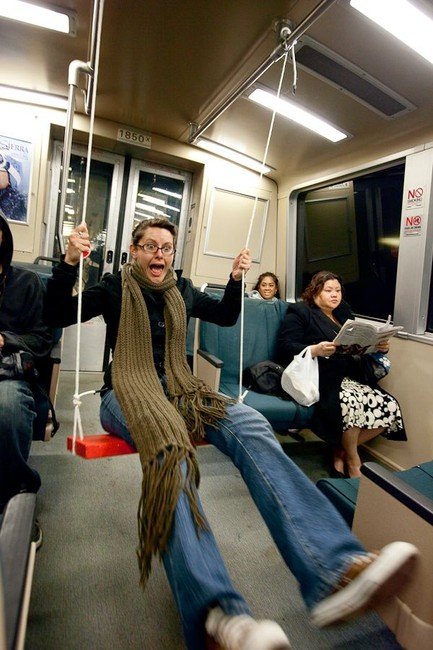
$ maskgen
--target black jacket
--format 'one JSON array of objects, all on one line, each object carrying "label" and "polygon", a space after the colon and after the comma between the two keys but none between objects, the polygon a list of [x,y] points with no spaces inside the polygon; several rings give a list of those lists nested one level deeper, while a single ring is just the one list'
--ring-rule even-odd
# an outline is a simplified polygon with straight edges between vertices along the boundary
[{"label": "black jacket", "polygon": [[0,247],[0,262],[2,269],[0,276],[0,332],[5,340],[5,344],[2,349],[2,353],[6,355],[21,350],[29,351],[37,358],[46,356],[50,351],[52,344],[52,332],[44,323],[42,319],[43,297],[44,291],[42,283],[38,276],[30,271],[11,266],[13,247],[12,235],[7,221],[0,215],[0,229],[2,233],[2,243]]},{"label": "black jacket", "polygon": [[[331,442],[339,442],[342,434],[342,420],[339,393],[342,380],[346,376],[365,384],[359,358],[335,353],[328,358],[318,357],[319,371],[319,383],[320,399],[315,408],[312,426],[313,431],[320,437]],[[325,341],[332,341],[340,328],[315,305],[311,307],[304,303],[289,304],[289,305],[279,333],[277,344],[277,362],[284,366],[289,364],[295,354],[299,354],[305,347]],[[355,318],[348,305],[343,301],[335,311],[334,315],[341,325],[349,318]]]},{"label": "black jacket", "polygon": [[[223,326],[230,326],[236,323],[241,308],[241,281],[235,281],[230,278],[222,299],[218,300],[200,291],[193,286],[190,280],[183,277],[178,270],[177,286],[185,302],[187,318],[194,317]],[[121,273],[106,274],[99,283],[82,292],[82,323],[101,314],[107,325],[107,335],[110,348],[114,352],[117,336],[121,310]],[[44,314],[45,321],[51,326],[65,327],[77,322],[77,297],[72,295],[72,289],[76,281],[77,267],[62,262],[53,269],[53,276],[48,282]],[[152,336],[154,360],[158,373],[162,373],[164,356],[165,328],[163,313],[164,304],[162,295],[154,292],[142,290],[149,314]],[[111,388],[111,365],[105,373],[104,381],[106,386]]]}]

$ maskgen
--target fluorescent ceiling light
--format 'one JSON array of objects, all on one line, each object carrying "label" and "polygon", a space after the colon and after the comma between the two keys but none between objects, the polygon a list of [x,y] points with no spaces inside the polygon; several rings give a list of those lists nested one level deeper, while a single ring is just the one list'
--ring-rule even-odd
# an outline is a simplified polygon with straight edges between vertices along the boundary
[{"label": "fluorescent ceiling light", "polygon": [[180,212],[180,209],[175,207],[169,206],[164,200],[141,193],[138,193],[138,196],[142,198],[145,202],[149,202],[165,208],[176,212]]},{"label": "fluorescent ceiling light", "polygon": [[337,129],[322,119],[291,101],[279,98],[273,93],[257,88],[247,97],[251,100],[278,113],[287,118],[296,122],[333,142],[337,142],[348,137],[348,134]]},{"label": "fluorescent ceiling light", "polygon": [[141,193],[138,193],[138,196],[145,200],[147,202],[149,202],[160,206],[164,206],[165,204],[164,200]]},{"label": "fluorescent ceiling light", "polygon": [[351,0],[351,6],[378,24],[413,49],[433,64],[433,20],[406,0]]},{"label": "fluorescent ceiling light", "polygon": [[169,218],[169,214],[168,216],[164,211],[162,211],[151,205],[144,204],[142,203],[136,202],[136,209],[143,210],[144,210],[148,212],[161,215],[165,217]]},{"label": "fluorescent ceiling light", "polygon": [[273,169],[266,165],[264,165],[259,161],[239,152],[235,150],[210,140],[201,137],[195,144],[200,147],[230,160],[260,173],[267,173]]},{"label": "fluorescent ceiling light", "polygon": [[181,194],[156,187],[153,187],[152,189],[153,191],[162,193],[175,198],[182,199],[182,194]]},{"label": "fluorescent ceiling light", "polygon": [[68,106],[68,99],[62,96],[45,93],[36,92],[0,84],[0,98],[3,99],[15,101],[54,108],[58,108],[66,110]]},{"label": "fluorescent ceiling light", "polygon": [[[155,219],[155,214],[150,214],[145,212],[137,211],[136,209],[135,213],[139,218],[140,216],[140,220],[144,218],[148,218]],[[167,218],[171,218],[168,216],[167,214]],[[139,221],[137,220],[136,220],[137,222]]]},{"label": "fluorescent ceiling light", "polygon": [[59,8],[55,9],[50,9],[47,5],[41,6],[19,0],[9,0],[0,3],[0,16],[6,18],[57,31],[68,34],[74,33],[74,29],[72,16],[64,11],[60,11]]}]

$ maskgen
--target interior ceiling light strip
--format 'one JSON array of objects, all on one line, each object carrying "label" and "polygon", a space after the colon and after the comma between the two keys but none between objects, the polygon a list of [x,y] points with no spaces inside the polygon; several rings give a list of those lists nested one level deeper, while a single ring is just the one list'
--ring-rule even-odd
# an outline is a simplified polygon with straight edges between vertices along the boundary
[{"label": "interior ceiling light strip", "polygon": [[195,144],[197,146],[211,152],[230,160],[255,171],[266,173],[272,171],[272,167],[265,165],[259,161],[231,148],[208,139],[200,137]]},{"label": "interior ceiling light strip", "polygon": [[286,99],[277,98],[275,94],[261,88],[257,88],[247,97],[251,100],[265,107],[275,111],[279,114],[295,122],[333,142],[337,142],[347,138],[349,134],[338,129],[320,117],[305,109],[296,103]]},{"label": "interior ceiling light strip", "polygon": [[20,0],[4,0],[0,4],[0,16],[6,18],[39,27],[52,30],[71,35],[75,35],[75,22],[72,13],[54,6],[51,8],[46,3],[42,6]]},{"label": "interior ceiling light strip", "polygon": [[363,14],[411,48],[433,64],[433,20],[410,2],[406,0],[351,0],[351,6]]}]

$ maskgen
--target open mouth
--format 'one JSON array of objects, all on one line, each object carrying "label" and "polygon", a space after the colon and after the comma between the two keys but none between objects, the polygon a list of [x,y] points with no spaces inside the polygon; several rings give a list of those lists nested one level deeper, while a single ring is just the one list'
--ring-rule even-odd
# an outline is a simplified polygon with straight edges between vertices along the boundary
[{"label": "open mouth", "polygon": [[148,266],[151,275],[153,278],[157,278],[161,277],[165,270],[165,264],[153,263]]}]

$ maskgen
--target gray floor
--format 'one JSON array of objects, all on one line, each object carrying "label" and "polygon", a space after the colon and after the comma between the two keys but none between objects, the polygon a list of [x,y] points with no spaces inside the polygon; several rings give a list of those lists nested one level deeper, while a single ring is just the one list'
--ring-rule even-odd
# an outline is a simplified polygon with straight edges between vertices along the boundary
[{"label": "gray floor", "polygon": [[[72,432],[72,397],[74,382],[73,373],[62,373],[57,409],[62,428],[50,443],[34,443],[31,460],[41,473],[43,485],[38,496],[38,515],[44,531],[44,543],[37,555],[27,634],[26,650],[76,649],[119,650],[124,648],[152,650],[184,648],[178,617],[162,566],[156,562],[145,593],[139,588],[136,558],[136,513],[140,484],[140,469],[137,455],[85,461],[66,452],[66,436]],[[200,492],[203,503],[235,586],[244,594],[257,617],[270,617],[279,622],[289,635],[294,649],[399,649],[394,637],[375,614],[365,616],[355,623],[320,631],[311,626],[295,581],[283,563],[235,467],[215,448],[209,446],[198,449],[202,478]],[[310,442],[310,456],[305,459],[306,449],[300,442],[293,445],[294,459],[323,476],[326,470],[321,443]],[[86,433],[100,432],[98,417],[99,396],[83,397],[82,415]],[[80,391],[100,387],[100,375],[89,373],[80,378]]]}]

